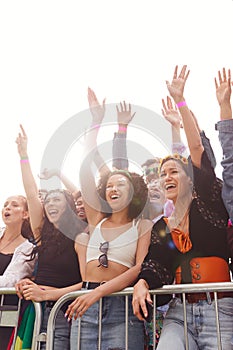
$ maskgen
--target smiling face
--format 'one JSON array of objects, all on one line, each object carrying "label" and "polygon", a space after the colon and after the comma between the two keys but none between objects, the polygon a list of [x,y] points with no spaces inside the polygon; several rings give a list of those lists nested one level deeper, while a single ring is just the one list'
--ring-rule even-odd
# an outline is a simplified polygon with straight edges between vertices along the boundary
[{"label": "smiling face", "polygon": [[185,196],[189,195],[192,191],[192,183],[190,178],[185,172],[181,165],[176,161],[171,159],[171,160],[166,161],[162,166],[160,174],[161,185],[165,192],[165,198],[170,199],[175,203],[177,200],[179,196],[179,200],[180,199]]},{"label": "smiling face", "polygon": [[111,175],[107,182],[105,194],[106,196],[106,200],[114,212],[115,211],[119,211],[125,209],[130,203],[132,199],[133,191],[133,187],[130,181],[126,176],[120,174]]},{"label": "smiling face", "polygon": [[7,198],[2,209],[2,216],[3,222],[7,225],[19,223],[22,223],[24,219],[28,218],[28,214],[27,205],[26,199],[22,196],[12,196]]},{"label": "smiling face", "polygon": [[75,202],[77,212],[77,216],[82,220],[86,220],[86,214],[83,202],[82,196],[81,196],[77,198]]},{"label": "smiling face", "polygon": [[44,208],[48,219],[51,223],[56,224],[57,224],[62,215],[65,211],[67,206],[67,202],[64,193],[57,191],[52,191],[52,192],[48,194],[45,198],[44,203]]},{"label": "smiling face", "polygon": [[165,195],[164,190],[161,186],[160,178],[158,177],[153,179],[147,184],[148,188],[148,191],[150,202],[155,204],[159,204],[163,206],[165,202]]}]

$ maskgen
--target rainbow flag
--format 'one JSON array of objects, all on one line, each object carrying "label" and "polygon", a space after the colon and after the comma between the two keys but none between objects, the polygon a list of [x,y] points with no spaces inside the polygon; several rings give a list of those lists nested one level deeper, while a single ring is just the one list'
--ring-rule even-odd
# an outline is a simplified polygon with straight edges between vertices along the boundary
[{"label": "rainbow flag", "polygon": [[33,303],[30,303],[27,307],[24,312],[18,329],[14,350],[31,350],[32,339],[33,335],[35,316],[35,311]]}]

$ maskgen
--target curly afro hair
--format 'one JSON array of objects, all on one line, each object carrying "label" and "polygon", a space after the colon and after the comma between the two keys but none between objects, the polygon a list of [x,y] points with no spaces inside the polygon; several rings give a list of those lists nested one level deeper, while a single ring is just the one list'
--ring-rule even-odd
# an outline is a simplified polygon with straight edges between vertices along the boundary
[{"label": "curly afro hair", "polygon": [[129,172],[125,170],[115,170],[117,171],[110,172],[103,175],[100,179],[98,184],[97,189],[99,195],[103,201],[101,201],[102,205],[102,212],[109,216],[111,215],[111,209],[109,205],[106,200],[106,186],[108,181],[111,176],[118,174],[125,176],[131,183],[133,188],[133,192],[131,201],[128,207],[128,215],[130,219],[137,218],[142,212],[148,199],[148,191],[147,186],[142,176],[138,174],[133,172]]}]

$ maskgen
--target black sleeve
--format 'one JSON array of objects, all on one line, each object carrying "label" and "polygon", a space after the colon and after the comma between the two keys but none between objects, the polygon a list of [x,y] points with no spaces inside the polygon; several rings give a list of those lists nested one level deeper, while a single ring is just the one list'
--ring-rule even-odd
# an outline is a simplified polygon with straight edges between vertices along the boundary
[{"label": "black sleeve", "polygon": [[143,262],[141,267],[141,271],[137,279],[144,279],[148,284],[150,289],[154,289],[159,288],[166,284],[171,284],[174,279],[174,269],[176,268],[171,265],[174,260],[173,253],[175,249],[169,249],[169,246],[174,243],[171,239],[170,233],[167,229],[167,227],[163,219],[161,219],[153,226],[151,236],[151,241],[148,253]]},{"label": "black sleeve", "polygon": [[201,212],[202,216],[208,220],[211,220],[212,224],[217,227],[222,228],[227,226],[228,216],[225,206],[222,199],[222,180],[218,179],[215,174],[214,170],[208,157],[205,151],[202,153],[201,168],[198,168],[193,165],[193,177],[195,193],[197,197],[197,202],[198,210]]},{"label": "black sleeve", "polygon": [[124,169],[124,170],[128,169],[128,162],[126,144],[126,134],[124,133],[116,133],[118,132],[114,133],[113,143],[112,152],[113,161],[112,162],[112,166],[117,169]]},{"label": "black sleeve", "polygon": [[211,165],[214,169],[216,166],[216,159],[211,145],[210,142],[209,138],[207,138],[204,131],[201,131],[200,134],[202,142],[202,144],[209,159],[211,163]]}]

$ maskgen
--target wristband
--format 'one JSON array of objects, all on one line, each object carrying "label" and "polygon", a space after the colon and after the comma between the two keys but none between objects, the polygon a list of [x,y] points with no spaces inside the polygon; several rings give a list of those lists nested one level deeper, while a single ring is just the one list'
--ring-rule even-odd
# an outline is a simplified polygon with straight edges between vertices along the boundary
[{"label": "wristband", "polygon": [[121,131],[127,132],[125,131],[127,131],[127,127],[125,126],[119,126],[118,130]]},{"label": "wristband", "polygon": [[93,124],[92,128],[97,129],[101,128],[100,127],[100,125],[98,124],[94,125]]},{"label": "wristband", "polygon": [[29,159],[25,157],[23,157],[20,159],[20,163],[29,163]]},{"label": "wristband", "polygon": [[186,101],[181,101],[182,102],[179,102],[175,105],[179,108],[185,106],[187,106]]}]

